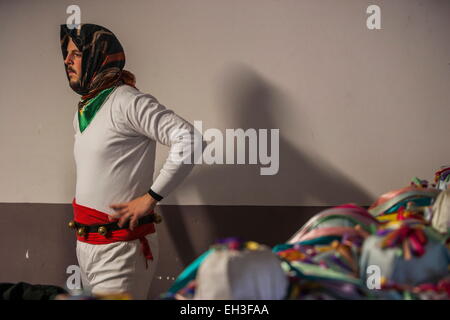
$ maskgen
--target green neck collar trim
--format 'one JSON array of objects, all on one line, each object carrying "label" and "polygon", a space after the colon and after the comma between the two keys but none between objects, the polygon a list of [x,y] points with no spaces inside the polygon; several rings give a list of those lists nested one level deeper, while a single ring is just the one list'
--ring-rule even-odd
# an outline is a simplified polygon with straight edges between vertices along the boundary
[{"label": "green neck collar trim", "polygon": [[111,87],[104,90],[99,93],[93,98],[87,102],[85,106],[78,112],[78,116],[80,132],[83,132],[91,122],[96,114],[100,109],[106,99],[110,94],[116,87]]}]

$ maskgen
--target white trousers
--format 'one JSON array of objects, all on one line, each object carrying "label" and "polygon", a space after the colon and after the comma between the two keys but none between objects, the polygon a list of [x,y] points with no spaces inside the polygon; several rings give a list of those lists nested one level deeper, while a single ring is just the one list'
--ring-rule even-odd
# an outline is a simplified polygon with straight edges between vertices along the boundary
[{"label": "white trousers", "polygon": [[83,242],[77,240],[76,252],[81,274],[83,289],[93,294],[103,294],[126,293],[130,294],[133,299],[140,300],[148,299],[149,290],[157,265],[159,254],[159,248],[157,232],[146,235],[153,256],[153,260],[147,260],[148,268],[146,268],[146,260],[143,254],[140,240],[124,241],[107,244],[91,244]]}]

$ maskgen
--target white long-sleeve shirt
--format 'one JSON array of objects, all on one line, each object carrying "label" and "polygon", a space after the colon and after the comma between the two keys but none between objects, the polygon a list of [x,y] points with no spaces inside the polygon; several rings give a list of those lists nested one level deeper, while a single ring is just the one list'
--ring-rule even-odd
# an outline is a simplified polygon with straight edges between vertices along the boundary
[{"label": "white long-sleeve shirt", "polygon": [[[80,133],[77,110],[73,121],[75,133],[74,153],[76,168],[76,192],[75,197],[78,204],[92,208],[108,214],[116,213],[109,206],[114,203],[128,202],[147,193],[150,188],[160,196],[165,197],[189,174],[193,167],[192,161],[187,164],[181,162],[182,158],[176,157],[183,149],[185,157],[189,156],[197,146],[194,137],[195,129],[191,124],[158,102],[156,98],[149,94],[145,94],[128,85],[120,85],[109,95],[88,126]],[[158,176],[153,182],[156,142],[170,146],[169,154]]]}]

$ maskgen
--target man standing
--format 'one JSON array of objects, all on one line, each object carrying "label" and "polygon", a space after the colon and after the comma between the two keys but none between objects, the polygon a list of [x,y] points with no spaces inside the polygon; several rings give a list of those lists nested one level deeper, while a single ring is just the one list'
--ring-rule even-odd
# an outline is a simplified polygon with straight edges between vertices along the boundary
[{"label": "man standing", "polygon": [[[74,154],[76,166],[76,194],[73,200],[74,220],[69,225],[77,231],[77,256],[82,276],[83,288],[95,294],[130,293],[133,299],[146,299],[158,258],[158,249],[155,207],[157,203],[171,192],[192,170],[194,161],[191,156],[195,148],[199,147],[194,141],[194,126],[159,103],[155,97],[140,92],[135,86],[135,76],[124,69],[125,59],[123,48],[113,33],[104,27],[92,24],[83,24],[78,28],[70,29],[65,25],[61,25],[60,38],[65,67],[70,86],[81,98],[73,121],[75,133]],[[158,176],[153,180],[156,142],[170,146],[169,154]]]}]

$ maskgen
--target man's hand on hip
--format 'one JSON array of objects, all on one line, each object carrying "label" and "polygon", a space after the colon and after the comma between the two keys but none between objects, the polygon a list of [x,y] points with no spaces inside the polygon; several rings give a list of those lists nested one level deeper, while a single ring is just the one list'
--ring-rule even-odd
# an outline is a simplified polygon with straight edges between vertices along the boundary
[{"label": "man's hand on hip", "polygon": [[147,193],[144,195],[128,202],[109,205],[113,209],[117,212],[114,214],[109,216],[110,221],[114,220],[119,219],[118,224],[121,228],[125,224],[127,220],[130,220],[129,228],[132,230],[136,227],[138,223],[138,219],[152,212],[157,203],[157,201]]}]

